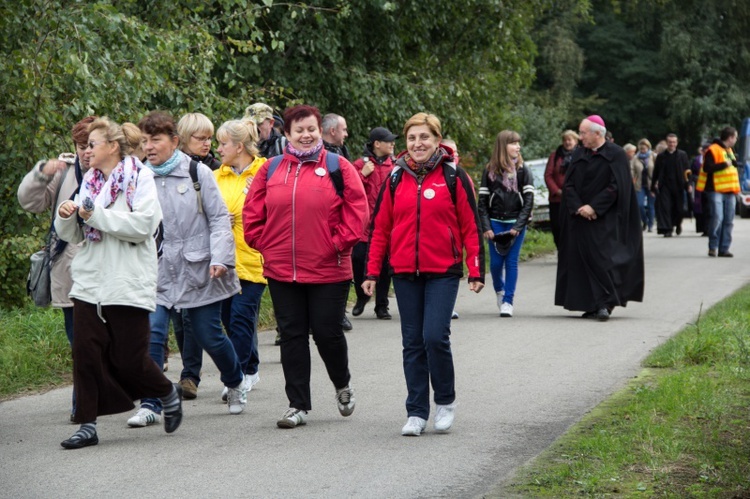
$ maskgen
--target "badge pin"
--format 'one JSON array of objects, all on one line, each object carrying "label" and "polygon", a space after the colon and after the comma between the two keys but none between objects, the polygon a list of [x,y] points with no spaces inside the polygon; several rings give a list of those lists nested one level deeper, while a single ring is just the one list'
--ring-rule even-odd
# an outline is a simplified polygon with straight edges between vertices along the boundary
[{"label": "badge pin", "polygon": [[321,177],[325,176],[325,169],[321,167],[319,167],[315,169],[315,174]]},{"label": "badge pin", "polygon": [[180,184],[179,186],[178,184],[177,191],[181,194],[187,193],[188,187],[186,184]]},{"label": "badge pin", "polygon": [[435,192],[433,189],[429,188],[424,191],[424,197],[429,200],[429,199],[433,199],[435,196]]}]

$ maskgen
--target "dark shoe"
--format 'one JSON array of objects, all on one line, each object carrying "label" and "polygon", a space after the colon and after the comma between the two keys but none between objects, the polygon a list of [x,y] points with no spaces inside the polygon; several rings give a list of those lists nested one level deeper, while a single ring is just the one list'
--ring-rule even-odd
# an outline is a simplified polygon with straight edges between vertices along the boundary
[{"label": "dark shoe", "polygon": [[642,231],[645,231],[647,229],[647,225],[644,221],[642,224]]},{"label": "dark shoe", "polygon": [[182,398],[191,400],[197,398],[197,386],[195,382],[190,378],[184,378],[179,381],[180,388],[179,392]]},{"label": "dark shoe", "polygon": [[344,316],[341,323],[343,331],[350,331],[354,328],[353,327],[351,323],[345,314]]},{"label": "dark shoe", "polygon": [[679,225],[677,226],[675,231],[677,236],[681,235],[682,231],[682,227],[683,226]]},{"label": "dark shoe", "polygon": [[389,314],[388,309],[377,309],[375,310],[376,316],[377,318],[383,320],[391,320],[392,318],[391,314]]},{"label": "dark shoe", "polygon": [[729,257],[729,258],[733,257],[733,254],[731,252],[727,251],[728,252],[719,252],[718,255],[720,257]]},{"label": "dark shoe", "polygon": [[174,432],[181,424],[183,414],[182,409],[182,403],[183,388],[178,384],[174,385],[178,395],[178,407],[176,411],[169,412],[163,411],[163,420],[165,432],[170,433]]},{"label": "dark shoe", "polygon": [[708,256],[711,257],[716,257],[717,255],[717,251],[713,249],[709,249],[708,252]]},{"label": "dark shoe", "polygon": [[592,319],[596,318],[597,311],[588,311],[581,315],[581,318],[588,319]]},{"label": "dark shoe", "polygon": [[61,442],[61,446],[66,449],[78,449],[83,448],[89,446],[97,445],[99,441],[98,439],[98,435],[94,434],[93,436],[89,438],[81,439],[71,438]]},{"label": "dark shoe", "polygon": [[276,335],[274,343],[275,346],[279,346],[281,344],[281,340],[280,331],[278,327],[276,327]]},{"label": "dark shoe", "polygon": [[610,315],[609,311],[605,308],[601,308],[596,312],[595,317],[598,321],[603,322],[608,321],[610,317]]},{"label": "dark shoe", "polygon": [[364,300],[362,300],[358,299],[355,305],[352,310],[352,315],[356,317],[361,315],[363,313],[365,306],[369,300],[370,299]]},{"label": "dark shoe", "polygon": [[665,238],[672,237],[672,232],[667,232],[669,233],[664,233],[664,236]]},{"label": "dark shoe", "polygon": [[647,231],[649,233],[653,232],[653,229],[652,228],[648,228]]}]

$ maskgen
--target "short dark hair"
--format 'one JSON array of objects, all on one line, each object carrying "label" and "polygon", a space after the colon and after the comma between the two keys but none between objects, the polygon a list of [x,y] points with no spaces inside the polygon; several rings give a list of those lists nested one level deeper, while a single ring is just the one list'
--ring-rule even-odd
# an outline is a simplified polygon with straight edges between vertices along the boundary
[{"label": "short dark hair", "polygon": [[733,127],[729,126],[727,126],[720,131],[720,139],[721,141],[725,141],[734,136],[737,135],[737,129]]},{"label": "short dark hair", "polygon": [[164,111],[152,111],[139,121],[138,126],[143,133],[151,135],[165,134],[171,137],[177,136],[177,127],[174,118],[168,113]]},{"label": "short dark hair", "polygon": [[89,125],[97,119],[97,116],[92,115],[84,118],[74,125],[71,130],[71,135],[74,143],[79,144],[87,144],[89,135]]},{"label": "short dark hair", "polygon": [[286,133],[290,133],[292,123],[306,118],[310,116],[315,116],[315,117],[322,134],[322,119],[320,111],[317,107],[308,105],[299,105],[292,107],[285,110],[283,118],[284,122],[284,130]]},{"label": "short dark hair", "polygon": [[674,133],[670,133],[666,135],[666,137],[667,139],[672,138],[678,139],[677,135]]}]

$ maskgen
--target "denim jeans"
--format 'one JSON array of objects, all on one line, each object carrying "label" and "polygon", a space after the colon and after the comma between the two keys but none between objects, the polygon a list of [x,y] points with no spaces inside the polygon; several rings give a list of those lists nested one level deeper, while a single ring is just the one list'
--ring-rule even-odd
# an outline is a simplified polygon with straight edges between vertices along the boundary
[{"label": "denim jeans", "polygon": [[[64,325],[67,338],[72,350],[74,332],[73,323],[73,319],[74,307],[67,307],[61,309],[64,317]],[[71,410],[72,413],[75,413],[76,401],[76,396],[75,387],[73,387],[72,395]]]},{"label": "denim jeans", "polygon": [[413,279],[394,276],[393,281],[401,322],[403,354],[403,366],[407,388],[406,410],[409,417],[413,416],[428,419],[430,411],[430,382],[434,391],[434,400],[436,404],[447,405],[455,402],[455,378],[450,339],[451,316],[455,305],[460,278],[456,276],[433,278],[417,277]]},{"label": "denim jeans", "polygon": [[[504,292],[503,301],[512,305],[518,278],[518,266],[521,248],[525,237],[526,229],[525,227],[517,236],[508,254],[504,256],[499,254],[495,248],[494,244],[490,241],[489,245],[490,261],[490,272],[492,276],[495,293]],[[491,220],[492,231],[497,234],[511,229],[516,224],[502,222]],[[503,279],[503,270],[505,270],[505,275]]]},{"label": "denim jeans", "polygon": [[285,379],[285,389],[289,402],[289,407],[307,411],[312,409],[310,391],[311,361],[309,338],[311,332],[321,358],[325,364],[329,378],[336,389],[344,388],[350,383],[350,375],[348,364],[348,345],[342,329],[342,320],[350,284],[349,280],[335,283],[319,284],[306,284],[278,281],[268,278],[268,284],[281,337],[280,345],[282,366]]},{"label": "denim jeans", "polygon": [[640,191],[637,192],[637,200],[641,216],[641,220],[649,229],[653,228],[655,217],[655,196],[646,187],[642,187]]},{"label": "denim jeans", "polygon": [[[198,351],[205,350],[213,360],[220,372],[220,379],[225,386],[237,387],[244,377],[237,355],[231,342],[224,334],[221,323],[221,300],[204,306],[183,309],[184,349],[192,348]],[[156,311],[150,314],[151,326],[150,355],[159,367],[163,367],[164,345],[172,309],[157,305]],[[140,407],[147,407],[157,412],[161,412],[161,402],[157,399],[142,399]]]},{"label": "denim jeans", "polygon": [[707,192],[708,201],[710,206],[710,220],[708,225],[709,241],[709,249],[714,251],[718,249],[719,253],[725,253],[729,251],[732,239],[733,222],[735,213],[736,199],[735,194],[731,193]]},{"label": "denim jeans", "polygon": [[230,338],[238,357],[244,373],[249,374],[257,374],[259,364],[257,326],[261,300],[266,285],[240,279],[241,291],[235,295],[226,299],[222,303],[222,322],[225,330]]}]

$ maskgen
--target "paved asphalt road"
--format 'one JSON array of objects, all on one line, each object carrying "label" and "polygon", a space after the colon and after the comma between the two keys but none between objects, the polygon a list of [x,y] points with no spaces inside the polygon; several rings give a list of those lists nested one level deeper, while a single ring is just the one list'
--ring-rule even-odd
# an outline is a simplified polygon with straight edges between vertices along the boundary
[{"label": "paved asphalt road", "polygon": [[[463,285],[456,306],[462,317],[453,323],[453,343],[457,380],[458,411],[453,431],[443,436],[430,431],[418,438],[399,436],[405,417],[405,383],[402,375],[399,320],[393,300],[394,321],[376,321],[370,304],[361,318],[353,318],[354,331],[347,334],[357,406],[353,416],[343,419],[337,412],[333,390],[316,352],[313,356],[313,408],[307,426],[289,430],[276,429],[275,422],[286,406],[279,355],[272,332],[260,333],[261,381],[249,395],[249,405],[242,415],[231,416],[220,400],[221,387],[215,367],[207,358],[198,399],[184,403],[185,421],[176,433],[166,436],[161,425],[130,430],[125,423],[129,413],[99,418],[99,446],[66,452],[58,445],[76,429],[67,422],[70,387],[0,403],[0,498],[137,497],[478,497],[511,477],[518,467],[545,449],[573,423],[639,372],[639,363],[653,348],[696,318],[702,305],[704,310],[750,281],[750,221],[735,221],[734,259],[707,258],[707,240],[691,233],[669,239],[646,234],[646,295],[643,303],[616,310],[609,323],[591,322],[553,306],[555,256],[522,263],[513,319],[500,319],[488,275],[488,288],[476,296]],[[168,376],[177,381],[179,357],[172,357]]]}]

